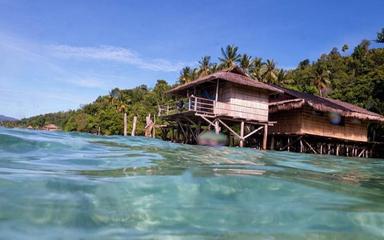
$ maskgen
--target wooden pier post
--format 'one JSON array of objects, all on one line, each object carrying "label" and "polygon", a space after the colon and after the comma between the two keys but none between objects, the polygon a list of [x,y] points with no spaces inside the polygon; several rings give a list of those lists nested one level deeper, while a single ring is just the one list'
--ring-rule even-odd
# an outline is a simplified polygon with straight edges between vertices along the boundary
[{"label": "wooden pier post", "polygon": [[128,113],[124,112],[124,136],[127,136],[127,114]]},{"label": "wooden pier post", "polygon": [[337,144],[336,151],[336,155],[339,156],[339,146],[340,148],[339,144]]},{"label": "wooden pier post", "polygon": [[275,139],[274,135],[271,135],[271,145],[270,149],[273,150],[274,150],[275,146]]},{"label": "wooden pier post", "polygon": [[267,145],[268,129],[268,124],[265,124],[264,127],[263,143],[263,150],[267,150]]},{"label": "wooden pier post", "polygon": [[241,136],[240,141],[240,147],[243,147],[244,145],[244,121],[241,121],[240,128],[240,138]]},{"label": "wooden pier post", "polygon": [[303,143],[301,138],[300,140],[300,153],[302,153],[304,149],[302,148],[304,148]]},{"label": "wooden pier post", "polygon": [[218,134],[220,133],[220,129],[219,122],[218,120],[215,120],[215,133]]},{"label": "wooden pier post", "polygon": [[287,139],[287,151],[290,152],[291,148],[291,137],[288,136]]},{"label": "wooden pier post", "polygon": [[137,116],[134,116],[133,120],[133,124],[132,129],[131,136],[135,136],[136,127],[137,121]]}]

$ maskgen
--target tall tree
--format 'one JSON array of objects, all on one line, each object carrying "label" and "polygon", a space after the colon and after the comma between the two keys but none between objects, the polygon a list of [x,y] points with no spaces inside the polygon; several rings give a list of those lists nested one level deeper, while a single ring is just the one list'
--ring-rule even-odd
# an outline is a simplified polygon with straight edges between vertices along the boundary
[{"label": "tall tree", "polygon": [[192,70],[189,66],[185,67],[181,70],[179,78],[179,82],[180,84],[184,84],[192,81],[193,80],[192,77]]},{"label": "tall tree", "polygon": [[276,83],[277,79],[277,76],[275,72],[276,70],[276,65],[274,61],[269,59],[265,62],[264,67],[264,71],[262,74],[262,80],[263,82],[272,83]]},{"label": "tall tree", "polygon": [[199,77],[205,76],[209,74],[210,74],[211,66],[212,65],[210,61],[211,56],[205,56],[199,61],[198,72]]},{"label": "tall tree", "polygon": [[383,28],[380,30],[382,31],[377,33],[377,37],[376,42],[380,43],[384,43],[384,28]]},{"label": "tall tree", "polygon": [[241,57],[238,61],[240,68],[242,68],[242,69],[245,73],[249,74],[252,63],[252,57],[246,54],[242,54],[244,55],[241,55]]},{"label": "tall tree", "polygon": [[220,61],[223,68],[229,68],[235,66],[236,64],[240,59],[241,56],[242,55],[238,54],[238,47],[233,45],[229,45],[224,49],[225,48],[221,48],[222,57],[219,58]]},{"label": "tall tree", "polygon": [[330,77],[329,79],[330,72],[327,70],[323,68],[319,67],[318,66],[315,70],[313,78],[313,83],[318,90],[321,97],[322,96],[323,98],[324,94],[324,90],[329,86],[330,82]]},{"label": "tall tree", "polygon": [[350,47],[346,44],[345,43],[342,47],[342,52],[346,52],[349,48]]},{"label": "tall tree", "polygon": [[262,76],[261,74],[261,70],[263,66],[263,63],[261,58],[257,58],[257,57],[253,59],[249,70],[249,73],[252,78],[256,80],[261,80]]},{"label": "tall tree", "polygon": [[123,113],[124,130],[123,132],[125,137],[127,134],[127,112],[128,106],[125,102],[122,96],[122,92],[117,87],[110,92],[110,95],[111,103],[115,105],[116,106],[116,110],[120,113]]}]

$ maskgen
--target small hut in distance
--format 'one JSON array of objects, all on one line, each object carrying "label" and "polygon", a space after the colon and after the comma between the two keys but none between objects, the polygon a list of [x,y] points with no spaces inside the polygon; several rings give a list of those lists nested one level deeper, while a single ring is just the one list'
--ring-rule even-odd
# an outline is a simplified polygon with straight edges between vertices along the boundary
[{"label": "small hut in distance", "polygon": [[42,129],[44,130],[51,131],[56,131],[60,130],[60,128],[54,124],[49,124],[45,125]]},{"label": "small hut in distance", "polygon": [[268,126],[274,124],[268,120],[269,102],[270,94],[283,93],[283,91],[274,87],[250,78],[238,67],[237,66],[214,73],[185,84],[176,87],[170,90],[169,94],[177,96],[178,100],[173,106],[162,106],[159,110],[159,115],[171,123],[165,131],[172,130],[171,140],[187,143],[196,143],[198,135],[203,131],[214,128],[216,133],[225,131],[229,137],[237,138],[240,146],[243,146],[246,139],[263,130],[263,141],[259,143],[261,148],[266,149],[267,143]]}]

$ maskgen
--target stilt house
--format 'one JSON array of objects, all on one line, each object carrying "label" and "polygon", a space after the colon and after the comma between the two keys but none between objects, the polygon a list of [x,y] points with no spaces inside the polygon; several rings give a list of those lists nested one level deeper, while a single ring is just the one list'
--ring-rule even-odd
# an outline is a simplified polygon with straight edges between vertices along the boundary
[{"label": "stilt house", "polygon": [[260,134],[263,129],[263,139],[260,143],[261,147],[265,149],[267,145],[267,136],[268,126],[274,124],[268,120],[269,102],[269,95],[279,93],[283,93],[283,91],[277,88],[250,78],[239,67],[234,67],[229,69],[217,72],[203,77],[188,83],[178,86],[170,90],[169,94],[175,95],[177,98],[174,105],[160,107],[159,111],[159,115],[171,123],[167,129],[163,129],[163,131],[172,130],[172,140],[187,143],[195,143],[199,134],[206,129],[214,128],[216,133],[223,132],[227,133],[229,139],[236,138],[240,146],[244,146],[244,141],[256,133]]},{"label": "stilt house", "polygon": [[369,123],[378,122],[384,122],[384,117],[357,106],[342,101],[329,98],[322,97],[274,86],[284,92],[281,94],[274,95],[270,97],[269,112],[269,120],[277,122],[270,129],[270,148],[274,149],[289,150],[301,152],[306,151],[321,154],[330,154],[352,156],[361,156],[368,155],[374,146],[368,142],[368,127]]}]

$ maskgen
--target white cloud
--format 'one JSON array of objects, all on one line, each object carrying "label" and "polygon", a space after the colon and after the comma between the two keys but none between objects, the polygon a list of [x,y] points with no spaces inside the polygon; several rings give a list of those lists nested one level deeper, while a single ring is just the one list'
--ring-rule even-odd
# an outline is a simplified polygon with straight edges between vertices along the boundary
[{"label": "white cloud", "polygon": [[52,52],[53,55],[62,57],[91,59],[98,60],[113,61],[125,63],[144,69],[155,71],[174,72],[180,70],[185,64],[180,62],[176,63],[173,63],[167,60],[163,59],[144,60],[140,55],[130,49],[118,47],[110,46],[88,47],[80,47],[65,45],[52,45],[47,48]]}]

